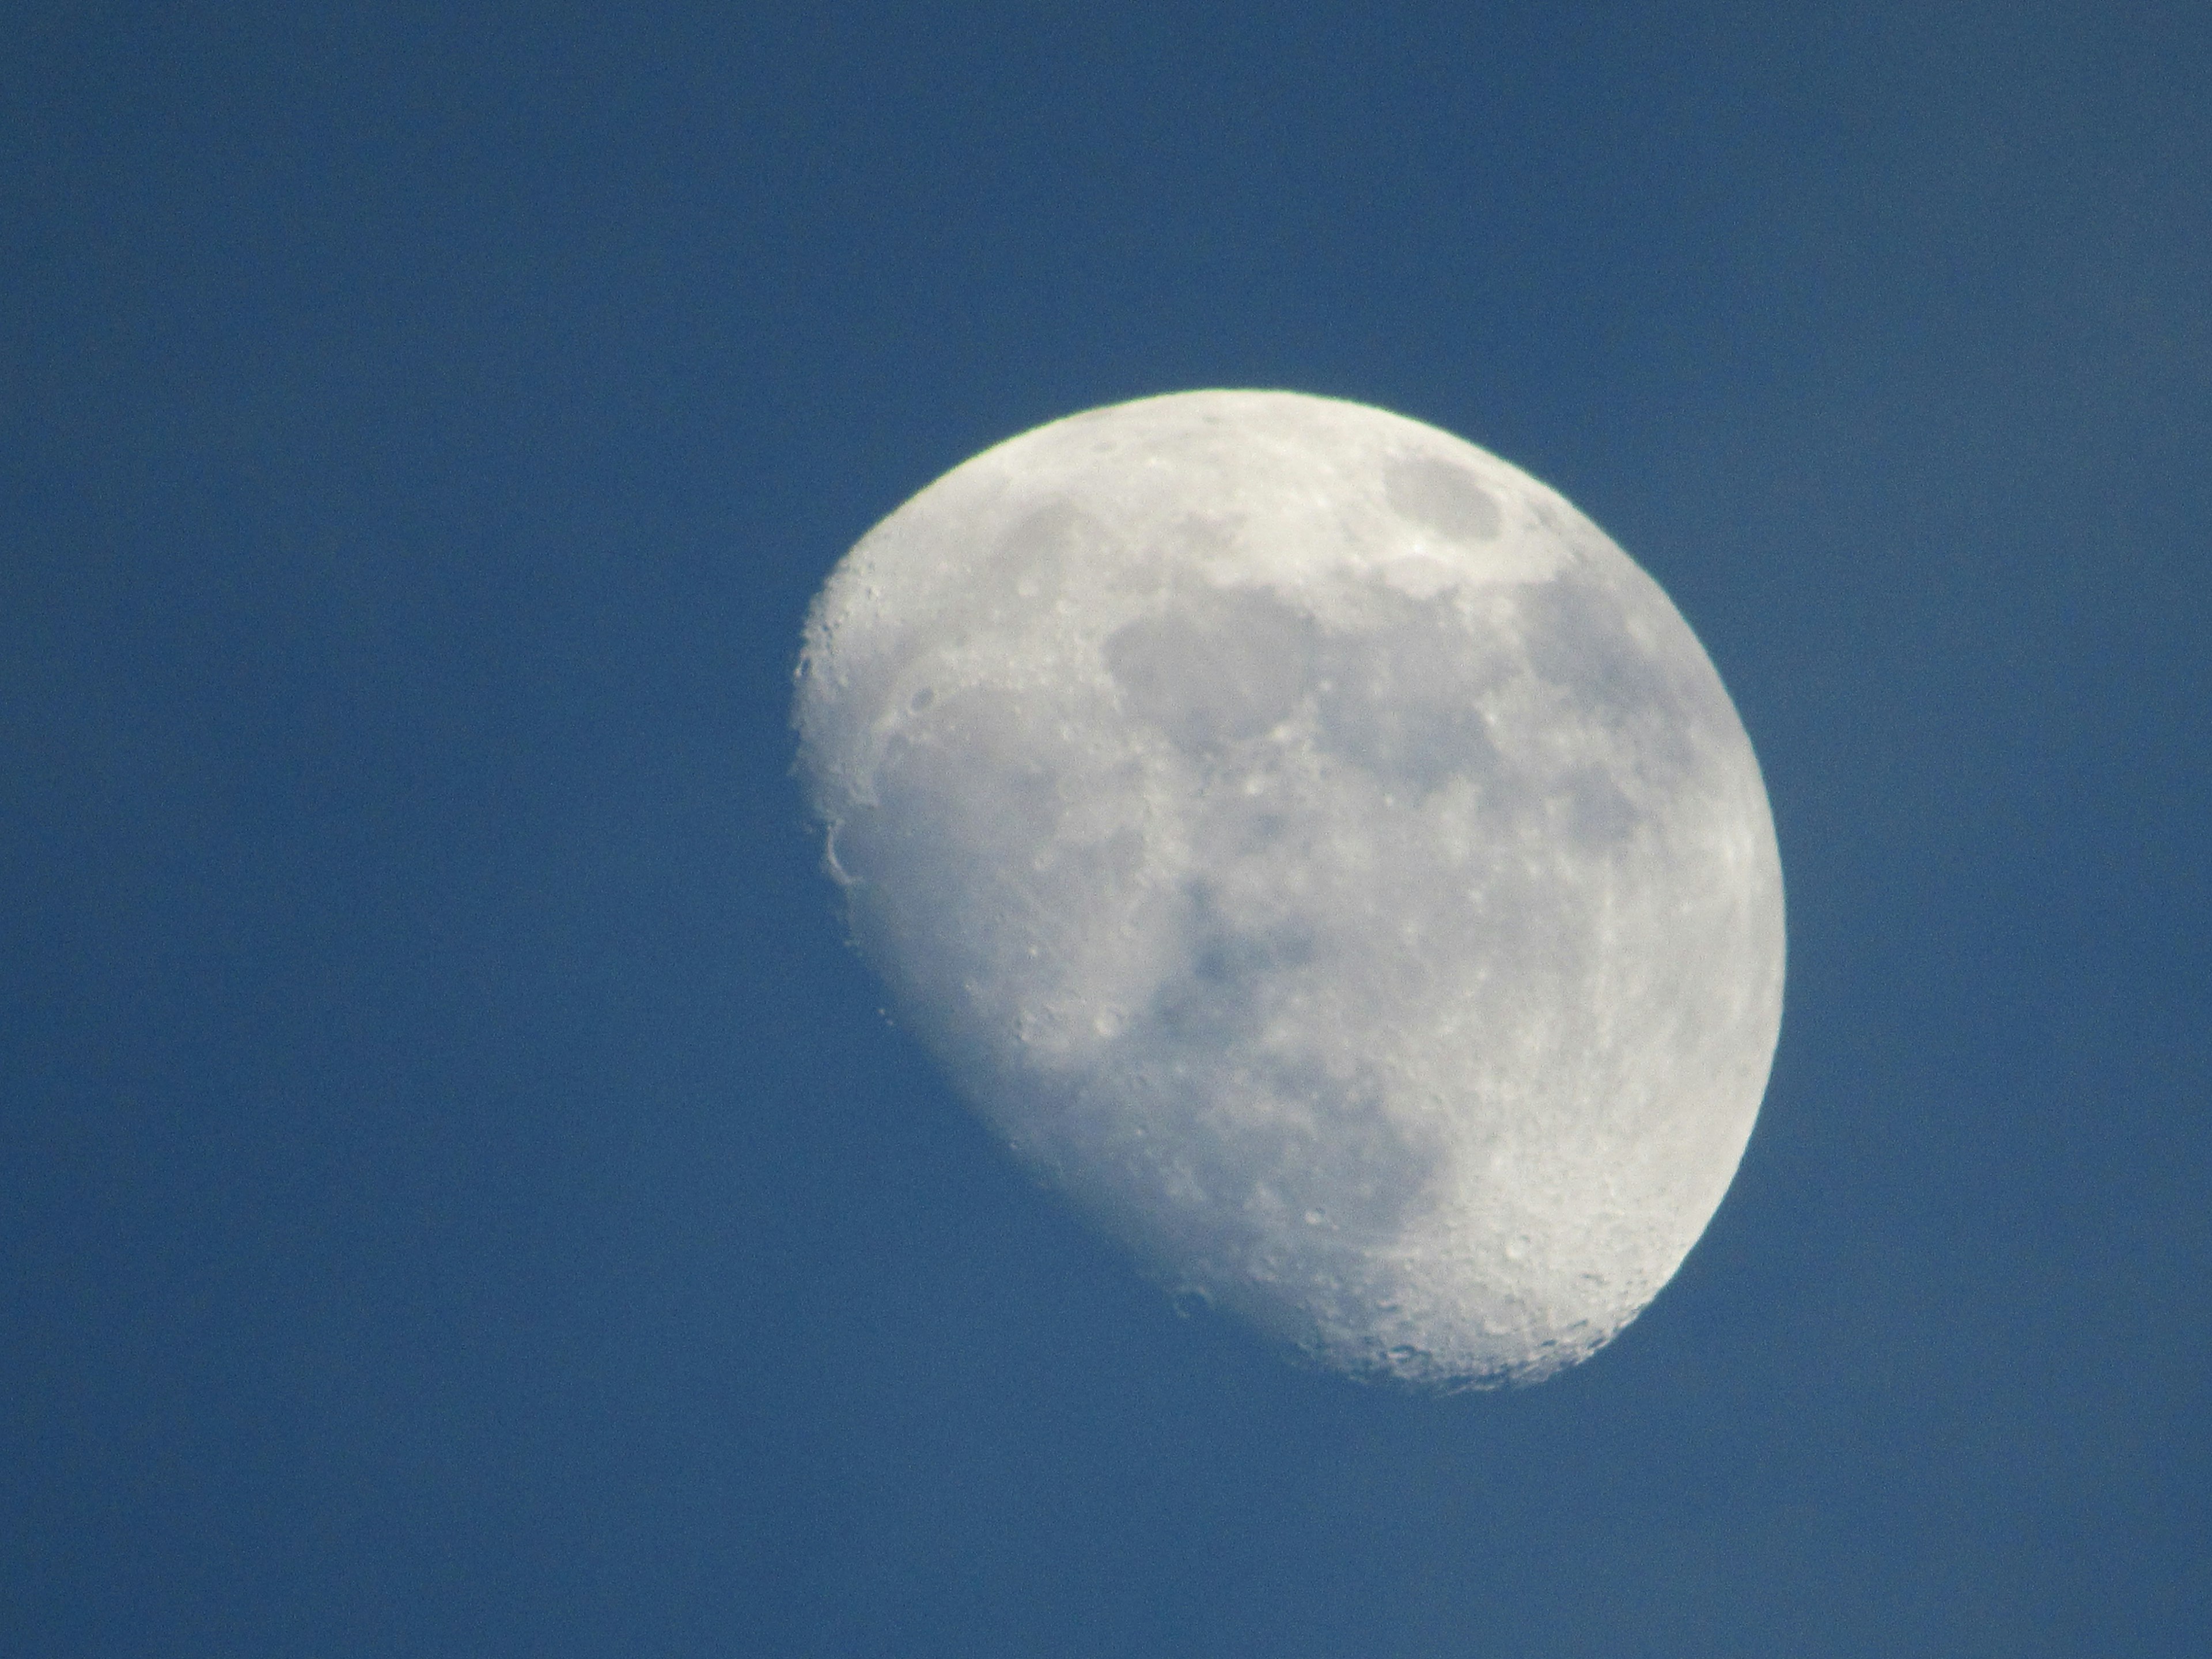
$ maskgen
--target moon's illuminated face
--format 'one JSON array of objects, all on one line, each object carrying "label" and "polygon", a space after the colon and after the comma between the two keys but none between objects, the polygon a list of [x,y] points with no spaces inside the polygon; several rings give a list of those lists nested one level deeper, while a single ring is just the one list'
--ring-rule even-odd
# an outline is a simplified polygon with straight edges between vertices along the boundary
[{"label": "moon's illuminated face", "polygon": [[796,710],[803,770],[857,942],[975,1109],[1176,1288],[1203,1293],[1339,1369],[1437,1387],[1533,1379],[1594,1352],[1650,1301],[1700,1234],[1731,1181],[1762,1097],[1780,1018],[1784,936],[1778,854],[1755,757],[1714,668],[1659,586],[1562,497],[1485,450],[1368,406],[1279,392],[1200,392],[1098,409],[1031,431],[977,456],[925,489],[861,540],[830,577],[807,623]]}]

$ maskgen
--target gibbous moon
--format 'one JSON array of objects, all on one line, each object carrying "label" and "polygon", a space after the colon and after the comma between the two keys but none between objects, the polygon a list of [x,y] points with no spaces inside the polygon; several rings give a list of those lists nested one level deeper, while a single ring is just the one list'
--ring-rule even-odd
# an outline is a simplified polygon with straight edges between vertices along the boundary
[{"label": "gibbous moon", "polygon": [[1660,587],[1564,497],[1480,447],[1366,405],[1282,392],[1203,391],[1148,398],[1060,419],[989,449],[933,482],[866,535],[833,572],[807,619],[797,684],[799,763],[857,945],[961,1093],[1021,1158],[1123,1241],[1168,1287],[1231,1310],[1332,1369],[1443,1389],[1537,1380],[1589,1355],[1630,1322],[1674,1273],[1729,1186],[1759,1109],[1779,1028],[1785,951],[1781,869],[1767,800],[1751,745],[1711,663]]}]

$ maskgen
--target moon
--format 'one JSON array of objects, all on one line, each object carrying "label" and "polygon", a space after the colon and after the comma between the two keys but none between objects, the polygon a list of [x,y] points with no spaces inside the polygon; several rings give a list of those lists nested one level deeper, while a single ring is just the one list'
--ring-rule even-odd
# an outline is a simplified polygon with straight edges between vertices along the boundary
[{"label": "moon", "polygon": [[1650,1303],[1704,1231],[1733,1179],[1763,1097],[1781,1020],[1785,934],[1779,853],[1753,746],[1708,656],[1658,585],[1559,494],[1468,441],[1375,407],[1279,391],[1194,391],[1099,408],[1035,428],[977,455],[927,486],[870,532],[835,568],[807,617],[796,678],[799,767],[856,945],[957,1090],[1012,1149],[1179,1294],[1204,1297],[1330,1370],[1435,1390],[1534,1382],[1595,1353]]}]

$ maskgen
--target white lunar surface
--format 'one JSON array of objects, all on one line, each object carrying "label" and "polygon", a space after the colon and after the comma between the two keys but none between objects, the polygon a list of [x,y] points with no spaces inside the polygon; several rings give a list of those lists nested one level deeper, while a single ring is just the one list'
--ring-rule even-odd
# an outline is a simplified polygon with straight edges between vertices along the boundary
[{"label": "white lunar surface", "polygon": [[1232,1309],[1332,1368],[1432,1388],[1533,1381],[1594,1352],[1650,1302],[1701,1234],[1732,1179],[1762,1098],[1781,1016],[1784,943],[1781,870],[1766,799],[1751,746],[1713,666],[1660,587],[1562,496],[1488,453],[1431,427],[1364,405],[1275,392],[1193,392],[1099,409],[1036,428],[975,457],[917,494],[854,547],[818,595],[805,628],[795,711],[804,776],[858,945],[974,1109],[1170,1285]]}]

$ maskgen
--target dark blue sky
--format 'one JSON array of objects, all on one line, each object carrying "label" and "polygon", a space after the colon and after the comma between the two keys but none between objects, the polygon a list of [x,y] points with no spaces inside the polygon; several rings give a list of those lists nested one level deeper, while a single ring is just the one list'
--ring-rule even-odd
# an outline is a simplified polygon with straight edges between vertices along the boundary
[{"label": "dark blue sky", "polygon": [[[2212,15],[2201,5],[1339,6],[163,7],[23,3],[9,11],[0,66],[0,1646],[30,1656],[1358,1656],[2192,1655],[2212,1651],[2212,896],[2203,854],[2212,811]],[[1182,1317],[1006,1163],[934,1079],[842,943],[789,772],[788,675],[805,600],[848,544],[915,489],[988,442],[1083,406],[1206,385],[1286,386],[1377,402],[1484,443],[1567,492],[1668,586],[1725,676],[1766,769],[1790,892],[1791,975],[1774,1085],[1734,1192],[1672,1288],[1591,1364],[1523,1394],[1415,1401],[1289,1369],[1231,1325]]]}]

